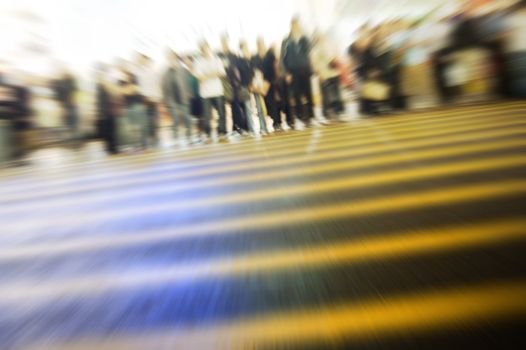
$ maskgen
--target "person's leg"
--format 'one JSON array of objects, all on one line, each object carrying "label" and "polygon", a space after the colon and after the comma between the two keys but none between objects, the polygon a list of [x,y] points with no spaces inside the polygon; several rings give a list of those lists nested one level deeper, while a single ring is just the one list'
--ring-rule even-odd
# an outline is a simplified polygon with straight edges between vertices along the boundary
[{"label": "person's leg", "polygon": [[242,111],[239,105],[239,101],[238,101],[234,99],[230,103],[230,107],[232,115],[233,126],[233,130],[239,132],[243,131],[244,130],[242,118]]},{"label": "person's leg", "polygon": [[282,104],[282,108],[283,112],[285,115],[287,124],[290,128],[294,128],[295,126],[295,115],[292,110],[292,108],[288,102],[287,101],[283,101]]},{"label": "person's leg", "polygon": [[11,128],[9,137],[10,141],[10,149],[8,152],[8,156],[5,156],[6,160],[12,160],[17,161],[23,158],[24,154],[23,144],[21,134],[22,133],[18,130],[13,129],[15,128]]},{"label": "person's leg", "polygon": [[330,116],[332,112],[331,108],[330,91],[330,80],[328,79],[320,83],[321,96],[322,100],[322,112],[324,116],[328,117]]},{"label": "person's leg", "polygon": [[190,107],[187,105],[179,105],[178,113],[183,119],[184,125],[185,123],[187,141],[191,141],[193,131],[192,124],[193,123],[191,114],[190,113]]},{"label": "person's leg", "polygon": [[180,117],[181,117],[178,113],[177,109],[175,105],[169,104],[171,105],[167,105],[167,108],[170,115],[172,119],[172,128],[173,136],[175,140],[178,140],[179,138]]},{"label": "person's leg", "polygon": [[64,110],[66,122],[67,127],[70,135],[68,136],[73,140],[77,140],[78,136],[79,121],[78,112],[78,111],[75,105],[65,105]]},{"label": "person's leg", "polygon": [[323,92],[324,115],[332,118],[343,111],[343,106],[341,100],[340,88],[339,83],[339,77],[332,77],[334,78],[327,79],[322,86]]},{"label": "person's leg", "polygon": [[518,52],[509,54],[507,58],[507,62],[506,66],[508,71],[508,74],[511,78],[509,82],[510,88],[509,88],[511,97],[516,98],[526,98],[526,52]]},{"label": "person's leg", "polygon": [[295,116],[291,109],[290,100],[290,88],[286,81],[283,78],[279,83],[278,87],[279,89],[278,93],[279,95],[278,109],[279,109],[278,113],[280,116],[282,111],[285,114],[286,120],[288,126],[293,129],[295,126]]},{"label": "person's leg", "polygon": [[333,77],[333,92],[332,92],[334,97],[333,106],[333,110],[334,110],[336,114],[342,114],[344,111],[344,107],[341,92],[341,88],[340,79],[339,77],[335,77],[334,79]]},{"label": "person's leg", "polygon": [[127,108],[123,111],[122,115],[118,116],[115,121],[115,125],[116,129],[115,130],[116,140],[117,146],[120,151],[123,147],[127,146],[127,142],[128,116],[128,108]]},{"label": "person's leg", "polygon": [[121,121],[119,126],[120,132],[120,144],[124,147],[129,147],[133,146],[137,143],[138,135],[139,130],[137,126],[136,116],[133,109],[133,105],[126,108],[125,113],[122,118],[120,118]]},{"label": "person's leg", "polygon": [[132,145],[137,148],[148,148],[148,139],[150,134],[150,130],[148,120],[149,119],[148,112],[146,108],[143,104],[136,104],[130,108],[130,113],[131,127],[133,135],[132,140]]},{"label": "person's leg", "polygon": [[249,99],[243,102],[243,108],[247,123],[248,131],[251,133],[255,133],[255,125],[253,115],[252,104],[250,99]]},{"label": "person's leg", "polygon": [[265,97],[265,103],[268,113],[271,117],[273,121],[273,126],[275,130],[277,130],[281,129],[281,118],[279,114],[278,107],[276,102],[275,95],[276,92],[274,84],[272,84],[269,89],[266,96]]},{"label": "person's leg", "polygon": [[99,135],[102,140],[103,140],[105,147],[106,152],[110,154],[114,153],[115,148],[113,147],[112,149],[112,127],[111,123],[113,120],[110,115],[106,114],[105,113],[100,120],[99,125]]},{"label": "person's leg", "polygon": [[202,128],[207,137],[211,137],[211,124],[210,126],[211,121],[212,107],[212,103],[210,98],[205,98],[203,99],[202,100]]},{"label": "person's leg", "polygon": [[453,101],[456,96],[455,89],[450,87],[448,83],[447,76],[447,72],[453,61],[450,60],[452,56],[451,55],[458,49],[455,47],[447,47],[435,53],[436,75],[435,80],[439,87],[439,93],[441,100],[442,104],[447,104]]},{"label": "person's leg", "polygon": [[376,114],[376,108],[375,102],[367,99],[362,98],[361,101],[363,112],[364,115],[367,116],[371,116]]},{"label": "person's leg", "polygon": [[303,90],[301,84],[302,86],[301,76],[296,74],[293,78],[292,87],[291,85],[295,106],[295,114],[297,118],[303,122],[305,121],[302,96],[303,98],[302,92]]},{"label": "person's leg", "polygon": [[134,141],[134,146],[141,148],[147,148],[149,145],[149,139],[151,136],[151,125],[149,122],[150,120],[148,110],[146,106],[142,104],[137,104],[132,107],[132,117],[135,122],[136,136]]},{"label": "person's leg", "polygon": [[114,116],[112,115],[108,115],[106,121],[107,124],[106,129],[107,151],[111,154],[117,154],[118,152],[118,147],[116,137],[116,121]]},{"label": "person's leg", "polygon": [[268,133],[268,131],[266,123],[266,118],[263,107],[261,95],[257,94],[254,94],[255,103],[259,122],[260,126],[260,133]]},{"label": "person's leg", "polygon": [[152,103],[147,105],[145,109],[146,111],[147,121],[147,129],[148,137],[151,138],[152,142],[157,145],[158,139],[158,109],[156,104]]},{"label": "person's leg", "polygon": [[311,120],[314,116],[314,110],[313,95],[312,90],[311,75],[309,74],[303,74],[303,75],[302,79],[303,83],[301,87],[303,89],[302,93],[305,97],[307,102],[306,109],[306,124],[309,125],[311,121]]},{"label": "person's leg", "polygon": [[226,115],[224,98],[222,97],[215,97],[217,98],[213,98],[212,102],[218,114],[219,121],[218,124],[218,135],[220,136],[224,136],[227,134],[226,121]]}]

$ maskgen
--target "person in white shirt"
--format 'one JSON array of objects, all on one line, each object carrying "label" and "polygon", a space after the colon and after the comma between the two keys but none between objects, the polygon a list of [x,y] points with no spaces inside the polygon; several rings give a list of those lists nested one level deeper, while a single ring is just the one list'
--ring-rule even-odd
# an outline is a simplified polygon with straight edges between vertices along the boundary
[{"label": "person in white shirt", "polygon": [[196,61],[194,67],[194,73],[199,82],[199,91],[203,101],[203,129],[209,138],[211,135],[211,127],[212,107],[216,110],[219,116],[218,133],[220,139],[225,138],[227,133],[226,126],[226,117],[223,84],[221,78],[226,75],[225,69],[222,60],[212,52],[208,42],[202,42],[200,46],[201,56]]},{"label": "person in white shirt", "polygon": [[158,144],[158,137],[157,133],[159,114],[158,107],[161,100],[161,80],[159,75],[153,66],[151,58],[143,54],[138,55],[137,65],[133,70],[138,82],[139,93],[143,96],[143,100],[147,110],[147,134],[154,144]]}]

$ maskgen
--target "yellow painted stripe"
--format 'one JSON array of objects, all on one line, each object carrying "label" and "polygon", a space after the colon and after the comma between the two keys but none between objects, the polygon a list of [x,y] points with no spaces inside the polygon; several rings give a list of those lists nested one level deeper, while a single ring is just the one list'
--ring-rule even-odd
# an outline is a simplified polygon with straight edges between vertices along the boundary
[{"label": "yellow painted stripe", "polygon": [[[344,133],[349,133],[353,135],[358,135],[367,130],[372,128],[388,130],[400,130],[409,127],[423,126],[432,127],[437,127],[446,123],[457,122],[462,120],[469,121],[475,121],[478,119],[488,118],[492,117],[496,119],[503,117],[522,117],[522,109],[506,109],[502,110],[485,111],[484,113],[477,112],[471,113],[456,113],[446,114],[439,116],[433,116],[425,119],[408,117],[403,116],[401,117],[394,116],[389,118],[375,119],[363,119],[343,125],[349,130],[344,131],[345,129],[338,125],[325,126],[319,129],[312,129],[310,137],[319,130],[323,131],[328,137],[338,136]],[[309,138],[307,133],[302,132],[289,135],[287,134],[283,137],[290,138]],[[274,135],[270,136],[277,141],[282,137],[279,135]],[[293,140],[286,140],[289,142]]]},{"label": "yellow painted stripe", "polygon": [[[278,188],[274,191],[280,191],[278,198],[289,193],[283,193],[279,181],[296,176],[310,176],[381,165],[383,166],[405,162],[430,161],[430,160],[463,155],[473,155],[486,151],[497,151],[526,146],[526,139],[511,140],[495,143],[469,144],[461,147],[453,145],[443,147],[438,154],[436,150],[425,150],[408,153],[398,153],[376,157],[311,165],[307,163],[295,167],[233,176],[218,180],[214,179],[196,180],[189,184],[176,182],[160,186],[140,187],[116,191],[89,194],[73,199],[56,200],[33,203],[22,202],[8,207],[3,210],[4,215],[27,211],[34,212],[33,220],[39,216],[35,210],[68,207],[79,205],[87,205],[114,199],[134,198],[140,195],[151,195],[181,191],[190,187],[195,190],[219,186],[248,184],[263,181],[277,180]],[[520,155],[498,159],[464,160],[462,164],[446,163],[424,168],[416,167],[399,171],[386,171],[380,174],[361,176],[346,175],[346,181],[358,183],[363,179],[361,186],[368,184],[384,184],[388,182],[404,181],[426,177],[436,177],[453,172],[462,173],[462,169],[473,172],[499,167],[519,166],[526,160],[526,156]],[[254,192],[243,192],[240,196],[252,201]],[[184,202],[184,207],[195,205],[195,201],[189,199]],[[209,206],[213,201],[207,202],[215,196],[213,191],[205,200]],[[127,210],[121,208],[113,211],[110,217],[116,212],[123,212]],[[224,198],[231,198],[239,195],[220,195]],[[264,190],[266,196],[272,192]],[[332,177],[331,182],[339,180]],[[288,184],[285,192],[291,188]]]},{"label": "yellow painted stripe", "polygon": [[[520,125],[510,122],[510,129],[484,131],[489,125],[480,125],[473,129],[455,129],[455,132],[465,131],[467,134],[445,135],[441,137],[435,137],[442,134],[446,131],[430,130],[424,134],[419,135],[419,139],[411,141],[390,139],[388,143],[378,143],[367,148],[363,147],[353,148],[361,144],[355,140],[346,140],[340,145],[333,143],[317,145],[316,152],[299,157],[286,158],[287,153],[296,154],[295,150],[286,150],[281,153],[279,158],[267,157],[260,161],[254,160],[241,163],[231,164],[217,168],[193,169],[185,171],[181,169],[174,169],[174,173],[146,176],[129,179],[109,179],[82,186],[82,190],[96,190],[111,189],[115,186],[124,187],[122,186],[142,185],[154,182],[168,180],[174,181],[178,179],[193,178],[200,176],[225,174],[236,171],[251,170],[251,171],[264,170],[269,167],[287,166],[320,160],[336,159],[347,156],[368,155],[378,152],[393,151],[397,150],[402,151],[409,148],[444,145],[455,142],[472,141],[483,138],[502,137],[516,134],[520,132]],[[80,187],[76,184],[65,184],[60,182],[56,184],[31,188],[30,192],[22,193],[18,192],[12,193],[7,193],[2,196],[4,200],[17,200],[30,199],[36,195],[46,195],[50,196],[64,194],[78,191]],[[317,153],[317,151],[328,151],[335,148],[335,151],[328,153]],[[340,149],[346,144],[348,148]],[[420,139],[425,136],[430,136],[426,139]],[[52,186],[61,186],[56,188]]]},{"label": "yellow painted stripe", "polygon": [[0,302],[16,302],[34,300],[42,301],[46,299],[67,296],[93,295],[114,290],[176,283],[190,280],[194,282],[204,279],[230,277],[259,274],[271,274],[281,270],[317,268],[327,265],[353,264],[365,261],[367,262],[470,248],[521,240],[526,238],[526,220],[519,219],[506,221],[488,222],[465,225],[459,225],[417,230],[410,232],[400,232],[378,237],[356,239],[349,241],[273,251],[268,251],[186,264],[177,264],[144,272],[134,270],[129,273],[123,273],[114,276],[106,274],[86,277],[81,276],[63,281],[59,284],[40,283],[38,288],[27,288],[26,284],[18,282],[7,285],[0,291]]},{"label": "yellow painted stripe", "polygon": [[[423,191],[412,191],[407,193],[387,196],[359,201],[354,200],[327,205],[327,204],[303,208],[277,211],[252,215],[244,217],[229,218],[173,227],[163,230],[145,231],[141,234],[125,234],[102,237],[91,237],[79,239],[64,239],[60,241],[22,246],[8,250],[0,251],[0,260],[6,260],[33,257],[43,254],[54,254],[90,251],[105,248],[124,247],[189,237],[236,234],[245,230],[249,232],[255,228],[259,230],[282,226],[293,226],[299,223],[313,223],[325,220],[333,220],[371,214],[378,214],[394,211],[410,210],[420,208],[464,203],[526,193],[526,180],[514,180],[503,182],[488,182],[472,185],[457,186]],[[70,223],[75,226],[74,222]]]},{"label": "yellow painted stripe", "polygon": [[[73,216],[59,216],[53,218],[53,223],[60,226],[70,223],[80,226],[99,221],[130,217],[152,213],[169,211],[174,215],[181,215],[189,210],[200,210],[212,207],[249,204],[259,201],[279,201],[284,197],[289,198],[294,196],[313,195],[350,190],[370,186],[377,186],[393,184],[400,182],[416,181],[493,170],[504,170],[511,167],[526,166],[526,155],[519,155],[506,157],[485,159],[458,163],[433,165],[428,167],[412,168],[358,176],[349,176],[322,181],[294,184],[277,184],[269,188],[251,190],[238,193],[213,195],[209,197],[196,199],[191,198],[167,204],[151,204],[145,207],[140,205],[126,208],[117,207],[95,212],[79,213]],[[24,227],[33,228],[40,224],[44,225],[49,222],[49,213],[45,212],[43,216],[35,216],[25,225],[19,222],[5,223],[2,228],[7,231],[7,236],[11,227],[14,231],[13,235],[19,236]],[[407,154],[404,160],[413,160],[410,154]],[[69,204],[67,200],[62,204]],[[30,205],[28,209],[33,209]]]},{"label": "yellow painted stripe", "polygon": [[[192,159],[201,154],[208,156],[217,151],[225,152],[237,148],[247,149],[253,146],[259,146],[260,142],[253,143],[250,139],[245,142],[225,145],[218,145],[187,150],[183,153],[163,152],[152,152],[141,155],[134,156],[133,159],[137,161],[151,161],[155,162],[166,159]],[[526,108],[526,104],[512,104],[488,108],[479,108],[467,111],[461,109],[457,110],[445,111],[438,113],[428,113],[424,114],[425,120],[439,117],[442,119],[463,117],[468,119],[471,113],[483,112],[487,114],[490,112],[494,113],[523,112],[522,105]],[[274,139],[284,141],[289,137],[303,137],[307,138],[311,137],[313,132],[316,133],[320,130],[325,134],[329,134],[333,128],[339,133],[354,131],[359,132],[359,128],[363,125],[368,126],[372,122],[368,120],[354,121],[352,125],[346,124],[342,124],[331,126],[327,126],[322,129],[312,130],[296,133],[280,135],[265,139],[265,144],[270,145]],[[410,124],[414,122],[420,122],[420,116],[410,114],[406,116],[394,116],[388,119],[373,119],[374,123],[380,127],[386,123],[388,127],[391,123],[397,124],[402,123]],[[57,166],[57,170],[65,171],[69,167],[75,168],[79,165],[84,165],[84,161],[80,164],[76,163]],[[125,163],[129,162],[130,157],[112,158],[111,164]],[[21,175],[25,173],[25,170],[13,170],[2,174],[6,175]],[[93,166],[99,163],[104,163],[105,159],[101,161],[89,161],[89,165]],[[403,119],[407,116],[407,120]]]},{"label": "yellow painted stripe", "polygon": [[199,327],[176,327],[140,335],[118,336],[53,345],[53,349],[84,350],[96,349],[100,350],[173,349],[244,349],[273,344],[306,344],[324,341],[337,343],[343,340],[370,340],[377,342],[378,338],[395,334],[403,336],[408,336],[443,328],[483,325],[512,317],[525,314],[526,310],[526,282],[504,282],[470,287],[460,287],[424,293],[416,293],[380,299],[371,299],[358,302],[254,317],[216,325]]}]

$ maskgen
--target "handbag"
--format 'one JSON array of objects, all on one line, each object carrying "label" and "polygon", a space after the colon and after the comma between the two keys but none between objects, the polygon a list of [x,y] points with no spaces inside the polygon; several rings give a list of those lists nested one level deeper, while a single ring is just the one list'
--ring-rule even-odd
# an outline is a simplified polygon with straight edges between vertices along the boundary
[{"label": "handbag", "polygon": [[391,89],[389,85],[383,82],[376,80],[371,80],[365,82],[362,87],[362,91],[361,96],[365,99],[375,101],[384,101],[389,99]]},{"label": "handbag", "polygon": [[225,100],[228,101],[232,101],[234,96],[233,95],[233,89],[231,83],[228,78],[229,77],[222,77],[221,80],[223,88],[224,96]]}]

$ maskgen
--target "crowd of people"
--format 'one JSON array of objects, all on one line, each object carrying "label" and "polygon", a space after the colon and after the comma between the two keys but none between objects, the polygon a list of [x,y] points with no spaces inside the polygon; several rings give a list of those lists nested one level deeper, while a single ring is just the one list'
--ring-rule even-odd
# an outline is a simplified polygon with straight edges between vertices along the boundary
[{"label": "crowd of people", "polygon": [[[99,134],[106,140],[107,150],[111,153],[117,153],[121,149],[143,149],[155,146],[158,142],[159,119],[160,109],[165,111],[172,117],[173,137],[177,140],[184,137],[186,144],[199,143],[222,142],[234,137],[265,135],[272,131],[279,132],[285,129],[300,129],[322,122],[326,122],[326,118],[315,118],[311,77],[319,71],[325,98],[324,115],[335,117],[343,113],[343,103],[340,92],[340,76],[342,72],[331,67],[332,61],[337,61],[337,52],[322,51],[319,44],[314,45],[302,31],[299,20],[295,17],[292,21],[290,35],[284,40],[278,54],[273,46],[267,47],[263,38],[257,39],[257,51],[254,55],[249,49],[248,42],[241,40],[238,49],[231,49],[228,35],[221,36],[221,49],[219,53],[214,52],[206,41],[199,43],[199,54],[182,55],[169,48],[167,54],[168,67],[160,74],[153,68],[152,60],[144,54],[138,54],[134,63],[119,62],[116,77],[106,65],[98,66],[97,93],[97,108],[99,115]],[[180,131],[182,123],[186,129],[183,136]],[[319,60],[313,57],[314,47],[316,51]],[[231,117],[231,128],[226,122]],[[327,61],[327,67],[319,63]],[[196,118],[198,123],[193,131]],[[218,120],[214,124],[214,114]]]},{"label": "crowd of people", "polygon": [[[234,50],[227,35],[221,36],[221,50],[215,53],[206,41],[200,42],[198,54],[182,54],[167,49],[167,66],[160,75],[150,57],[138,53],[133,62],[121,61],[114,66],[101,63],[97,68],[96,89],[97,135],[105,141],[107,151],[112,154],[146,149],[159,145],[160,113],[171,115],[174,140],[182,139],[188,144],[226,141],[232,137],[248,137],[291,129],[299,130],[338,119],[347,112],[342,92],[348,88],[358,96],[359,113],[365,117],[421,108],[429,108],[451,103],[462,92],[458,89],[488,92],[488,96],[499,98],[526,98],[526,7],[524,1],[508,7],[484,13],[469,0],[457,14],[437,20],[427,16],[416,21],[402,18],[372,25],[366,23],[360,27],[345,57],[340,54],[326,34],[317,33],[309,37],[304,32],[298,18],[292,19],[290,32],[280,45],[267,46],[262,37],[257,40],[255,53],[250,52],[248,43],[242,40]],[[78,88],[73,75],[66,70],[52,85],[63,112],[65,122],[73,135],[77,135],[80,117],[74,96]],[[6,95],[17,101],[27,100],[22,89],[7,95],[6,89],[12,86],[3,82],[0,69],[0,106],[3,119],[22,120],[28,109],[23,103],[9,103]],[[320,82],[321,113],[315,111],[312,81]]]}]

